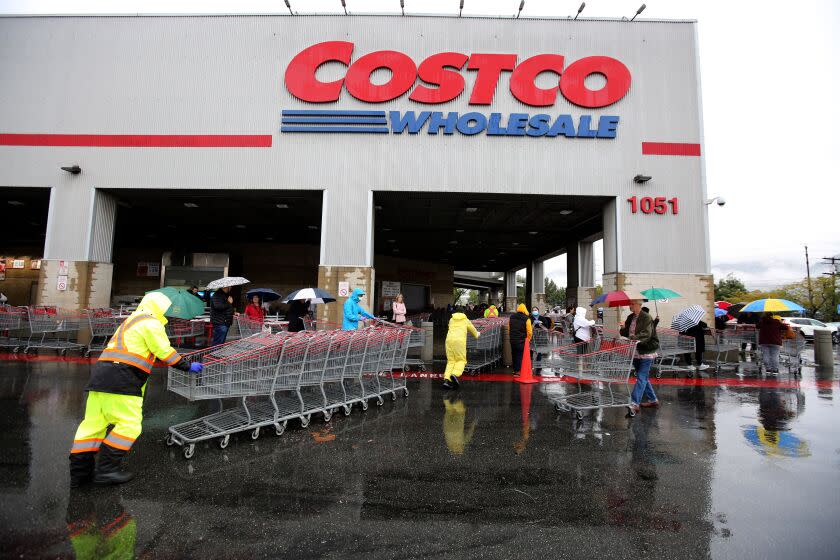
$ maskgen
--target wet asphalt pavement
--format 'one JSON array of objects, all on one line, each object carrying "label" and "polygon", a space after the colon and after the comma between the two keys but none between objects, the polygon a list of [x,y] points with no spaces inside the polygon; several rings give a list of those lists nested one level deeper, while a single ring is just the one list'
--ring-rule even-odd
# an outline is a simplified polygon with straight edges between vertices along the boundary
[{"label": "wet asphalt pavement", "polygon": [[410,396],[324,423],[317,417],[306,430],[295,423],[279,438],[270,429],[254,442],[246,433],[235,437],[225,451],[211,443],[199,445],[192,461],[163,444],[167,426],[211,411],[215,403],[192,404],[165,390],[165,373],[156,371],[146,396],[144,432],[127,460],[137,479],[121,488],[70,490],[66,459],[75,428],[82,415],[89,364],[59,361],[0,362],[0,556],[11,558],[133,557],[154,558],[682,558],[840,558],[840,441],[836,429],[840,415],[838,374],[822,375],[806,367],[802,379],[727,375],[687,381],[664,379],[655,386],[663,406],[628,419],[625,408],[586,414],[582,420],[555,412],[549,397],[575,389],[572,383],[550,382],[524,387],[510,382],[465,380],[460,391],[446,393],[436,379],[409,379]]}]

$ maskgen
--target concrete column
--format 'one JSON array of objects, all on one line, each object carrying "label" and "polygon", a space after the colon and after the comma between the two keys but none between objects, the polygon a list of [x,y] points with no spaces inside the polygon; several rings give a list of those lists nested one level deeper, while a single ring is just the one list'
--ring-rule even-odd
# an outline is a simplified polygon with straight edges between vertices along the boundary
[{"label": "concrete column", "polygon": [[[663,286],[682,294],[681,298],[664,302],[657,302],[658,313],[660,318],[660,325],[664,328],[670,326],[673,316],[681,310],[690,305],[696,304],[700,305],[706,310],[707,318],[713,317],[714,293],[714,282],[711,274],[646,273],[604,273],[604,291],[621,290],[640,291],[648,289],[652,286]],[[604,324],[606,328],[616,329],[621,318],[627,317],[628,312],[627,308],[610,308],[604,307]],[[655,313],[653,301],[649,305],[653,315]]]},{"label": "concrete column", "polygon": [[[368,197],[350,196],[349,189],[336,188],[324,191],[322,209],[320,264],[318,274],[318,287],[327,291],[336,297],[336,302],[319,306],[318,313],[318,321],[329,328],[340,328],[343,317],[343,307],[353,289],[362,288],[367,294],[360,304],[372,314],[375,308],[375,272],[373,268],[373,228],[374,212],[372,191],[368,191]],[[348,296],[339,296],[339,289],[344,281],[348,285]]]},{"label": "concrete column", "polygon": [[546,308],[545,285],[544,266],[544,261],[533,261],[530,266],[531,300],[529,305],[529,309],[536,305],[543,313]]},{"label": "concrete column", "polygon": [[39,278],[38,303],[58,306],[70,309],[109,307],[113,268],[112,261],[113,242],[116,214],[116,201],[112,196],[93,188],[80,185],[64,186],[60,188],[53,188],[51,194],[43,261]]},{"label": "concrete column", "polygon": [[505,272],[505,295],[504,306],[506,312],[514,312],[517,305],[517,295],[516,274],[516,270]]},{"label": "concrete column", "polygon": [[421,327],[425,333],[424,345],[421,349],[420,358],[425,362],[429,363],[433,361],[434,357],[434,324],[431,322],[422,322]]},{"label": "concrete column", "polygon": [[594,267],[593,242],[578,242],[579,282],[579,287],[595,287],[594,274]]}]

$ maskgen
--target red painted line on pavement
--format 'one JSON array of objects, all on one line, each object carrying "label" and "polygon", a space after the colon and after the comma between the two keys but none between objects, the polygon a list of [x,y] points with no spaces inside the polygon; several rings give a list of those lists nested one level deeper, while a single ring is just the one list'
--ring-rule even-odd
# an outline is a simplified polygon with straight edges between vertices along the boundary
[{"label": "red painted line on pavement", "polygon": [[658,155],[681,156],[701,156],[701,147],[699,143],[682,143],[660,142],[642,142],[642,155]]},{"label": "red painted line on pavement", "polygon": [[272,135],[165,135],[161,134],[153,135],[81,134],[17,134],[5,133],[0,135],[0,146],[42,146],[65,147],[201,147],[209,148],[228,147],[272,147]]}]

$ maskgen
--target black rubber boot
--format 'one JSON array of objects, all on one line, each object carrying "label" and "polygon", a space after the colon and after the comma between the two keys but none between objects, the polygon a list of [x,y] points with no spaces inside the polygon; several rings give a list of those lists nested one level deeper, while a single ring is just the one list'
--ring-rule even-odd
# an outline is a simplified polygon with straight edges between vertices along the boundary
[{"label": "black rubber boot", "polygon": [[445,389],[449,390],[454,388],[454,386],[449,379],[445,379],[442,385],[442,387]]},{"label": "black rubber boot", "polygon": [[70,468],[71,488],[77,488],[91,482],[94,476],[95,463],[97,452],[91,451],[92,452],[75,453],[71,453],[69,458]]},{"label": "black rubber boot", "polygon": [[115,448],[103,443],[100,449],[98,462],[93,482],[98,485],[108,485],[121,484],[129,481],[134,478],[134,474],[130,472],[120,470],[123,458],[128,452]]},{"label": "black rubber boot", "polygon": [[450,381],[454,389],[459,389],[460,387],[460,382],[457,376],[453,375],[452,375],[450,379]]}]

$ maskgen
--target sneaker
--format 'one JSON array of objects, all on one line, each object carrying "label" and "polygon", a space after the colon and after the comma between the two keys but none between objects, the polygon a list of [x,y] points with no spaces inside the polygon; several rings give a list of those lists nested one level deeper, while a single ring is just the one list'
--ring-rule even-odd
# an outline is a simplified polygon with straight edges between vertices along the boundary
[{"label": "sneaker", "polygon": [[696,368],[701,371],[710,368],[708,367],[711,367],[706,364],[702,363]]},{"label": "sneaker", "polygon": [[640,410],[640,406],[635,404],[631,404],[629,408],[631,412],[633,415],[638,414]]}]

